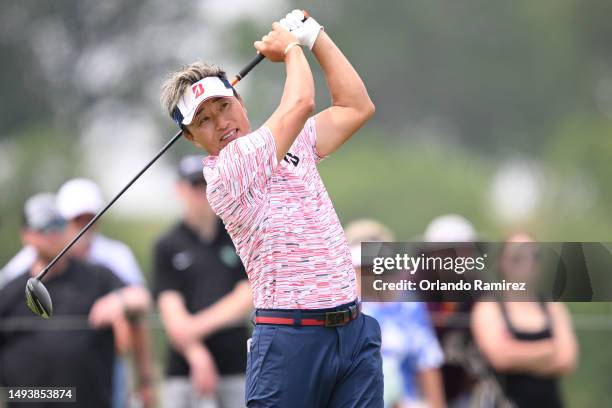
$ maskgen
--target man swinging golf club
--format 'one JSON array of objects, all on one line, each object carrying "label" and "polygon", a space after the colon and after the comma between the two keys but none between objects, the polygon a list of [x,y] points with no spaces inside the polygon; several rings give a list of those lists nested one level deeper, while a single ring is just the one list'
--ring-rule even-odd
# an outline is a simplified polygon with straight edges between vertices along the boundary
[{"label": "man swinging golf club", "polygon": [[[274,25],[270,32],[254,44],[257,51],[273,62],[284,62],[286,70],[284,90],[278,107],[261,128],[252,130],[241,98],[228,82],[223,71],[214,65],[196,62],[171,75],[163,86],[161,99],[170,116],[177,122],[186,138],[210,155],[204,159],[204,174],[207,181],[207,196],[212,208],[222,219],[246,268],[253,292],[256,326],[248,348],[246,390],[247,407],[382,407],[383,383],[380,350],[380,328],[373,318],[361,314],[356,291],[356,279],[347,242],[331,201],[315,166],[350,138],[374,114],[374,106],[361,79],[350,63],[316,21],[296,9]],[[311,49],[325,76],[332,100],[332,105],[314,116],[314,80],[304,53],[305,48]]]}]

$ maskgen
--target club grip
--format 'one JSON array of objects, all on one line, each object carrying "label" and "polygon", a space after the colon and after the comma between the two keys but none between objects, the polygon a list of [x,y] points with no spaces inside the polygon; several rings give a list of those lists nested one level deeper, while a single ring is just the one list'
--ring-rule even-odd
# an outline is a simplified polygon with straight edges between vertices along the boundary
[{"label": "club grip", "polygon": [[236,76],[231,82],[232,86],[233,86],[238,82],[245,76],[258,64],[265,58],[263,54],[258,53]]},{"label": "club grip", "polygon": [[[232,87],[235,85],[243,78],[258,64],[265,58],[263,54],[258,53],[236,76],[231,82]],[[304,17],[303,22],[310,17],[309,13],[305,10],[302,10]]]}]

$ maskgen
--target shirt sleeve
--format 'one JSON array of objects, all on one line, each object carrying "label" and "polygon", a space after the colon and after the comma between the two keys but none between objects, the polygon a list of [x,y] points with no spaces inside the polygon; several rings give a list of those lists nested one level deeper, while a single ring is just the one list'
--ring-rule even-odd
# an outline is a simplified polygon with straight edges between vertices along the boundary
[{"label": "shirt sleeve", "polygon": [[162,240],[155,244],[154,252],[153,275],[153,283],[152,288],[153,294],[156,298],[164,291],[170,290],[182,292],[182,286],[180,278],[172,264],[172,254],[170,250]]},{"label": "shirt sleeve", "polygon": [[122,252],[122,256],[118,260],[121,266],[121,277],[124,282],[129,285],[140,285],[144,284],[144,281],[142,273],[137,261],[132,251],[125,245]]},{"label": "shirt sleeve", "polygon": [[317,137],[315,117],[313,116],[307,120],[303,129],[299,136],[303,141],[309,148],[315,161],[317,164],[328,156],[320,156],[316,149],[316,143]]},{"label": "shirt sleeve", "polygon": [[414,340],[417,346],[416,363],[417,370],[421,371],[426,369],[437,368],[441,366],[444,360],[443,353],[433,329],[429,316],[425,307],[421,302],[414,311],[413,321],[416,325],[414,332]]},{"label": "shirt sleeve", "polygon": [[276,157],[276,145],[272,134],[269,129],[261,126],[257,131],[237,139],[229,144],[220,152],[217,166],[219,173],[220,180],[231,196],[238,197],[253,189],[262,190],[278,164]]}]

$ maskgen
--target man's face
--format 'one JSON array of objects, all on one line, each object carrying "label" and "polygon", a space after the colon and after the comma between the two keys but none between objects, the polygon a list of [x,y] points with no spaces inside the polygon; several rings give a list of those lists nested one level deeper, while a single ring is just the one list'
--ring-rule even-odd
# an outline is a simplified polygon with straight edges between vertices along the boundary
[{"label": "man's face", "polygon": [[39,259],[48,264],[54,257],[58,255],[65,245],[67,241],[65,223],[58,221],[57,223],[48,226],[42,230],[24,229],[22,237],[23,241],[26,245],[30,245],[36,250]]},{"label": "man's face", "polygon": [[[96,227],[94,224],[75,244],[70,251],[70,256],[82,259],[86,258],[91,246],[91,243],[96,233]],[[94,217],[94,214],[81,214],[68,221],[67,226],[67,230],[68,236],[73,237],[77,235]]]},{"label": "man's face", "polygon": [[205,101],[198,107],[191,124],[186,126],[187,130],[184,134],[196,147],[206,150],[210,155],[218,155],[221,150],[229,143],[237,138],[250,133],[250,126],[246,111],[242,103],[238,98],[232,96],[230,97],[218,97],[209,99]]}]

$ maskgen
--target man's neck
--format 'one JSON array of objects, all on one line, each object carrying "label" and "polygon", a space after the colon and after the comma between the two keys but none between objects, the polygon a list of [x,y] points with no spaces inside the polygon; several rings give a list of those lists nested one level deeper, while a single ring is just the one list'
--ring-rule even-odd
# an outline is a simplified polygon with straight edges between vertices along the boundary
[{"label": "man's neck", "polygon": [[186,213],[183,219],[186,225],[187,225],[198,234],[198,236],[202,238],[207,241],[212,241],[217,233],[218,223],[218,219],[213,212],[202,214],[203,213],[198,214],[192,213],[193,214]]},{"label": "man's neck", "polygon": [[[66,269],[67,265],[67,260],[61,257],[55,264],[48,272],[45,276],[48,277],[57,275],[61,273]],[[32,266],[30,270],[30,273],[33,277],[37,275],[47,266],[50,261],[45,260],[38,258],[37,259]]]}]

